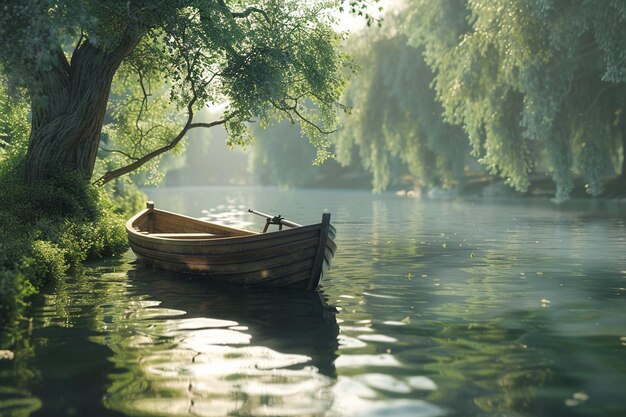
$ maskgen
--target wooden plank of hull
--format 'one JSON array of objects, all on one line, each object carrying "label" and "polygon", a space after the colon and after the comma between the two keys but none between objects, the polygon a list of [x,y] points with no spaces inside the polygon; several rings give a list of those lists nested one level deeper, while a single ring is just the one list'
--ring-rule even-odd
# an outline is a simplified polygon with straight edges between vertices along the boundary
[{"label": "wooden plank of hull", "polygon": [[258,271],[262,271],[277,265],[279,266],[305,260],[312,260],[316,252],[316,248],[312,247],[287,254],[245,261],[237,261],[235,257],[227,260],[221,259],[221,262],[214,262],[213,257],[178,254],[173,254],[144,249],[135,246],[134,250],[136,254],[146,258],[182,265],[186,265],[187,269],[194,271],[203,271],[207,273],[219,274],[240,273]]},{"label": "wooden plank of hull", "polygon": [[329,249],[330,248],[327,248],[325,254],[324,259],[327,264],[328,264],[328,267],[330,267],[332,259],[333,259],[334,255]]},{"label": "wooden plank of hull", "polygon": [[169,262],[165,262],[161,260],[145,257],[138,254],[139,259],[146,264],[157,268],[171,271],[204,276],[210,279],[246,285],[266,285],[277,286],[296,285],[295,281],[304,281],[301,285],[305,288],[309,282],[312,260],[308,259],[290,264],[277,266],[263,270],[243,273],[219,274],[210,272],[203,269],[189,269],[188,265]]},{"label": "wooden plank of hull", "polygon": [[132,244],[132,249],[146,253],[163,254],[164,259],[171,256],[175,258],[183,256],[191,258],[200,258],[205,259],[208,263],[217,265],[220,264],[237,264],[258,261],[269,258],[293,256],[304,251],[309,251],[317,245],[319,238],[311,238],[300,241],[271,247],[267,247],[250,251],[225,253],[204,253],[198,254],[182,252],[155,250],[142,245]]},{"label": "wooden plank of hull", "polygon": [[170,265],[166,269],[178,272],[182,272],[201,275],[231,277],[235,278],[233,277],[246,277],[252,280],[267,279],[301,271],[305,269],[310,271],[312,264],[312,260],[310,257],[306,259],[301,259],[294,262],[278,264],[273,264],[264,268],[254,266],[250,266],[247,270],[240,270],[232,268],[214,268],[210,265],[205,265],[201,263],[193,264],[182,262],[177,262],[170,260],[164,260],[160,258],[153,258],[138,252],[138,257],[148,264],[157,264],[160,266]]},{"label": "wooden plank of hull", "polygon": [[309,285],[310,281],[311,268],[308,268],[301,271],[268,279],[262,280],[247,284],[248,286],[261,285],[286,287],[307,289]]},{"label": "wooden plank of hull", "polygon": [[333,257],[336,252],[337,246],[333,240],[329,237],[329,238],[327,241],[326,249],[332,254]]},{"label": "wooden plank of hull", "polygon": [[241,252],[247,252],[289,244],[295,244],[301,241],[309,239],[319,239],[319,228],[314,228],[288,234],[278,233],[267,233],[265,239],[258,239],[257,236],[229,238],[186,240],[182,239],[163,239],[139,234],[129,235],[130,242],[136,245],[156,250],[179,253],[198,254],[227,254]]},{"label": "wooden plank of hull", "polygon": [[331,223],[329,226],[329,237],[332,241],[333,240],[336,238],[336,229]]}]

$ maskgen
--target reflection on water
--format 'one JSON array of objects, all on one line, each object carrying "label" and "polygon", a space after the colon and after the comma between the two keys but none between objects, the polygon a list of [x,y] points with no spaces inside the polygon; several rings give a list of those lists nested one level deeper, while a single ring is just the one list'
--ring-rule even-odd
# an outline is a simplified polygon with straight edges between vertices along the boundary
[{"label": "reflection on water", "polygon": [[13,362],[0,362],[0,414],[15,416],[89,415],[94,416],[389,416],[626,416],[623,392],[626,385],[626,219],[625,205],[575,202],[558,207],[541,201],[432,202],[359,192],[319,191],[281,191],[274,188],[217,188],[152,190],[149,195],[162,208],[260,230],[263,220],[244,213],[248,206],[305,224],[316,222],[324,210],[332,211],[339,250],[321,294],[238,289],[136,268],[123,260],[98,263],[86,279],[71,280],[44,294],[35,306],[32,334]]},{"label": "reflection on water", "polygon": [[104,398],[107,407],[133,415],[191,415],[212,416],[229,415],[320,415],[331,406],[330,388],[335,374],[334,363],[338,329],[334,309],[325,303],[322,294],[290,291],[282,292],[211,286],[199,280],[188,280],[144,270],[129,272],[135,294],[150,293],[149,298],[139,297],[119,311],[119,306],[112,306],[111,322],[100,341],[113,350],[112,360],[121,372],[115,374]]}]

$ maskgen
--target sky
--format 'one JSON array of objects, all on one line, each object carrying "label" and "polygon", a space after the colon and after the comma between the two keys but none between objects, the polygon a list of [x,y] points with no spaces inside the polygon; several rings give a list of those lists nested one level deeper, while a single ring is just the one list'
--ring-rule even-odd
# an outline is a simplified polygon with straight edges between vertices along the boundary
[{"label": "sky", "polygon": [[[357,16],[350,14],[349,10],[344,10],[344,12],[340,14],[340,21],[337,29],[341,31],[348,31],[352,32],[357,31],[366,27],[366,20],[361,16]],[[398,4],[402,2],[402,0],[380,0],[377,2],[370,0],[372,4],[368,9],[368,13],[375,18],[378,18],[382,16],[389,10],[394,8]],[[382,12],[378,10],[379,6],[383,8]]]}]

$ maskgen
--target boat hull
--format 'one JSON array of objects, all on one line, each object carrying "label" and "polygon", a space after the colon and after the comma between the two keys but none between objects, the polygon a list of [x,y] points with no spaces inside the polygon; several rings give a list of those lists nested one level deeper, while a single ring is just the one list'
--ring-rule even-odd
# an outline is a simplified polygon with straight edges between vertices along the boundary
[{"label": "boat hull", "polygon": [[175,272],[205,276],[209,279],[229,282],[240,285],[251,286],[261,285],[265,286],[305,288],[311,290],[316,289],[329,268],[336,249],[334,241],[335,229],[330,223],[330,214],[323,214],[322,223],[261,234],[240,229],[235,229],[157,209],[152,207],[141,212],[128,221],[126,226],[130,246],[140,261],[147,266]]}]

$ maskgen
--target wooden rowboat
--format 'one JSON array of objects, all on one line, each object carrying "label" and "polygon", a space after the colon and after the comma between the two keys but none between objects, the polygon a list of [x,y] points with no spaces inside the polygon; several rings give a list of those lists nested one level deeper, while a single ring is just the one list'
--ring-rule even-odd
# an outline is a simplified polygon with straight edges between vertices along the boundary
[{"label": "wooden rowboat", "polygon": [[[280,216],[275,217],[264,215],[267,219],[265,231],[270,224],[278,224],[281,230],[261,233],[229,227],[154,208],[154,204],[148,201],[147,208],[133,217],[126,223],[126,227],[130,246],[141,262],[148,266],[181,273],[204,275],[212,279],[249,286],[260,285],[316,289],[329,267],[336,250],[334,241],[335,229],[330,223],[330,213],[323,214],[321,223],[303,226],[287,221]],[[291,228],[282,230],[283,224]]]}]

